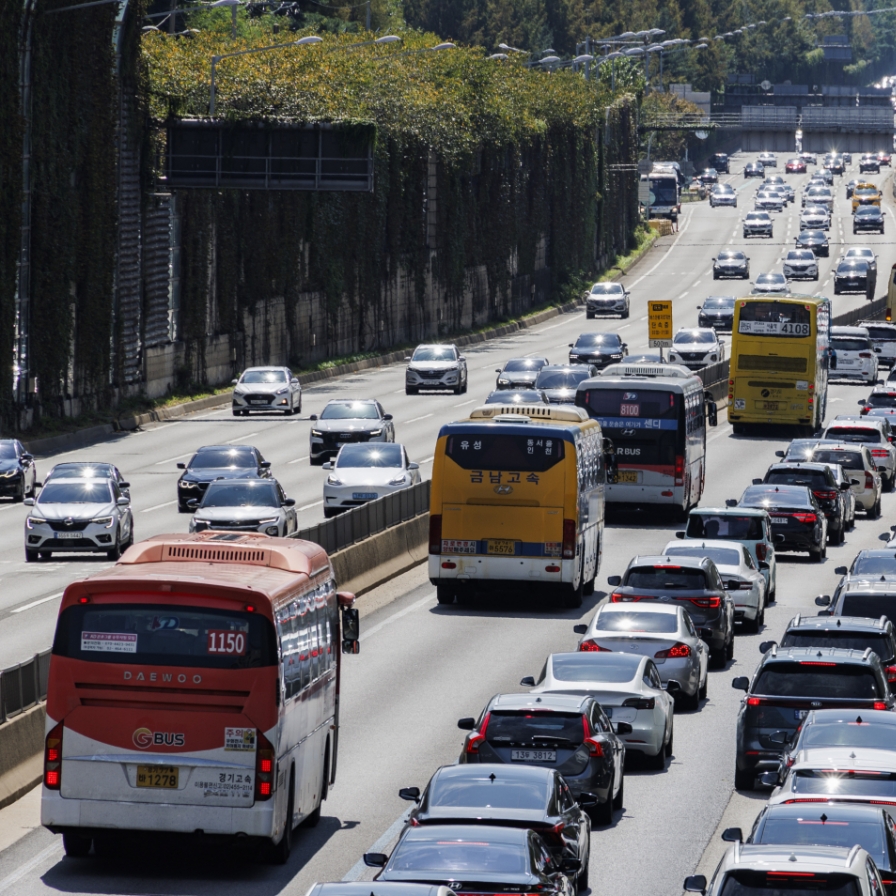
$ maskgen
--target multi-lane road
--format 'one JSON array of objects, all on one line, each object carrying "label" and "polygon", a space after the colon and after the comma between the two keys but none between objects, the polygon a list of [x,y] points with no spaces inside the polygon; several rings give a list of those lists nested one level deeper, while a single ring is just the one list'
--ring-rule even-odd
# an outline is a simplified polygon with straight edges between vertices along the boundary
[{"label": "multi-lane road", "polygon": [[[440,607],[421,567],[363,597],[362,654],[346,658],[338,780],[317,829],[299,832],[291,861],[284,869],[241,863],[224,854],[168,851],[132,854],[109,864],[63,859],[60,841],[34,825],[36,800],[0,812],[0,845],[13,839],[12,826],[28,831],[0,853],[0,891],[13,894],[66,893],[303,894],[314,880],[370,878],[373,874],[358,861],[365,850],[389,851],[406,805],[396,797],[399,786],[424,784],[438,765],[455,761],[462,739],[455,720],[477,713],[494,692],[519,690],[520,677],[537,672],[549,652],[575,647],[574,623],[589,618],[604,595],[599,589],[581,611],[552,612],[535,602],[497,601],[482,607]],[[536,354],[564,361],[569,344],[580,331],[621,330],[632,352],[647,349],[646,303],[649,298],[672,299],[676,326],[696,325],[696,308],[708,295],[745,294],[747,283],[712,281],[711,258],[721,247],[743,248],[741,223],[758,183],[735,174],[724,178],[738,189],[739,209],[710,209],[705,202],[685,207],[678,234],[663,239],[625,279],[632,293],[631,319],[586,322],[582,313],[561,316],[533,329],[468,349],[469,394],[404,396],[403,368],[396,364],[306,389],[302,419],[232,418],[228,409],[168,423],[65,455],[66,459],[110,460],[119,466],[132,484],[137,537],[186,529],[187,517],[175,511],[176,465],[201,444],[246,443],[257,445],[300,510],[300,526],[320,519],[323,472],[308,465],[308,414],[319,411],[329,397],[376,396],[395,417],[397,437],[428,474],[436,434],[442,422],[460,417],[492,389],[496,368],[507,357]],[[594,829],[590,875],[593,893],[642,896],[680,893],[683,877],[716,856],[719,823],[749,825],[764,800],[761,791],[749,796],[733,793],[734,722],[740,694],[730,688],[732,675],[750,673],[759,657],[758,641],[778,635],[796,610],[814,613],[813,597],[837,584],[833,569],[861,548],[876,547],[896,508],[896,496],[884,495],[884,520],[860,522],[843,547],[830,550],[824,565],[785,555],[779,564],[778,604],[769,609],[763,635],[737,637],[734,661],[727,670],[710,673],[709,698],[698,712],[676,715],[674,759],[665,772],[629,769],[623,812],[611,827]],[[60,592],[69,581],[107,563],[81,557],[25,566],[22,543],[23,507],[3,505],[0,518],[0,667],[49,646]],[[761,475],[787,437],[736,438],[724,421],[709,436],[706,505],[737,497],[754,476]],[[632,555],[660,550],[676,527],[652,516],[628,515],[609,524],[598,586],[623,568]],[[821,281],[794,289],[832,294],[831,270],[847,245],[872,245],[880,255],[880,284],[894,260],[892,212],[888,209],[888,236],[854,236],[843,184],[855,175],[855,167],[836,180],[831,259],[821,259]],[[780,260],[798,233],[799,200],[775,217],[775,238],[747,242],[752,275],[781,269]],[[831,388],[829,414],[852,412],[864,388],[837,384]],[[859,295],[832,298],[835,313],[862,305]],[[799,192],[807,176],[788,177]],[[738,173],[748,157],[734,157]],[[58,458],[40,460],[43,472]],[[871,179],[883,185],[889,171]]]}]

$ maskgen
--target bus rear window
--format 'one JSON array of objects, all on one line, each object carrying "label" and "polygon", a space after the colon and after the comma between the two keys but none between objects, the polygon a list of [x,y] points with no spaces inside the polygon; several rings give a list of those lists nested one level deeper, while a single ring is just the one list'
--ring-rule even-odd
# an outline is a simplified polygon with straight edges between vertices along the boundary
[{"label": "bus rear window", "polygon": [[597,417],[624,418],[643,418],[677,420],[680,395],[669,391],[608,389],[599,388],[585,391],[585,406],[591,415]]},{"label": "bus rear window", "polygon": [[277,665],[277,652],[273,626],[266,618],[252,613],[167,604],[89,604],[69,607],[60,615],[53,646],[53,655],[92,662],[235,669]]},{"label": "bus rear window", "polygon": [[564,441],[554,436],[546,435],[506,435],[488,433],[484,434],[460,434],[448,436],[446,455],[464,469],[485,469],[493,471],[546,472],[562,460],[565,455]]},{"label": "bus rear window", "polygon": [[798,303],[771,301],[746,301],[740,303],[740,311],[738,333],[752,335],[792,337],[809,337],[812,330],[812,313],[809,307]]}]

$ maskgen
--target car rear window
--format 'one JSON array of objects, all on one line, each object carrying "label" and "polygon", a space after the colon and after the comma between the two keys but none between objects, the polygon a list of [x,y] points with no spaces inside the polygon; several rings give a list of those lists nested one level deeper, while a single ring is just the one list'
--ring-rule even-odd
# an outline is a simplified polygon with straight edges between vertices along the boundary
[{"label": "car rear window", "polygon": [[807,874],[796,877],[787,876],[785,872],[748,871],[740,870],[727,873],[719,896],[778,896],[785,893],[789,896],[815,896],[819,893],[824,893],[830,896],[860,896],[861,890],[857,877],[845,874]]},{"label": "car rear window", "polygon": [[892,408],[896,407],[896,394],[890,393],[873,393],[865,399],[868,405],[875,408]]},{"label": "car rear window", "polygon": [[548,788],[545,781],[503,780],[497,775],[484,776],[473,779],[467,778],[437,778],[430,788],[427,798],[427,807],[431,810],[437,808],[489,807],[491,808],[542,811],[546,809],[548,797]]},{"label": "car rear window", "polygon": [[805,630],[788,632],[782,637],[781,647],[808,647],[853,649],[863,651],[869,647],[879,656],[882,661],[889,661],[893,656],[893,649],[891,640],[886,634],[855,632],[844,630],[831,629],[826,631]]},{"label": "car rear window", "polygon": [[698,513],[692,513],[689,518],[686,533],[687,538],[725,539],[758,541],[763,539],[763,530],[761,518],[754,516],[715,515]]},{"label": "car rear window", "polygon": [[819,769],[797,769],[794,773],[792,789],[796,794],[833,794],[844,796],[878,797],[882,799],[891,799],[896,796],[896,774],[876,771]]},{"label": "car rear window", "polygon": [[552,656],[551,665],[553,677],[561,681],[622,683],[632,681],[638,669],[640,658],[627,655],[608,656],[586,652],[563,655]]},{"label": "car rear window", "polygon": [[882,593],[878,594],[860,593],[847,593],[841,599],[838,615],[877,618],[883,615],[891,619],[896,619],[896,593]]},{"label": "car rear window", "polygon": [[834,723],[830,724],[818,723],[806,727],[799,741],[800,749],[816,747],[847,747],[891,750],[894,742],[894,730],[892,725],[876,725],[872,723],[857,721],[862,717],[857,715],[855,721],[844,723]]},{"label": "car rear window", "polygon": [[814,845],[849,848],[857,843],[867,850],[881,867],[887,868],[889,863],[884,836],[882,821],[852,821],[834,817],[827,824],[818,817],[823,814],[820,809],[818,816],[802,818],[767,818],[761,827],[759,838],[752,842],[785,845]]},{"label": "car rear window", "polygon": [[[854,338],[839,338],[831,339],[831,344],[832,348],[838,351],[853,352],[866,352],[871,351],[870,339]],[[857,271],[856,274],[864,274],[864,271]],[[846,269],[846,273],[851,273],[852,269]]]},{"label": "car rear window", "polygon": [[673,633],[677,631],[678,625],[678,620],[676,615],[668,613],[653,613],[645,611],[625,612],[604,612],[599,615],[596,623],[599,630],[606,631],[658,633]]},{"label": "car rear window", "polygon": [[454,872],[468,875],[477,873],[518,875],[526,872],[528,863],[527,850],[524,845],[489,841],[488,833],[484,832],[478,841],[441,840],[434,838],[417,838],[400,841],[389,863],[388,870],[398,872],[438,872],[440,877],[445,872]]},{"label": "car rear window", "polygon": [[825,434],[825,438],[835,439],[845,441],[864,443],[879,443],[882,439],[881,433],[875,429],[868,427],[830,427]]},{"label": "car rear window", "polygon": [[824,449],[817,449],[812,456],[812,460],[817,462],[835,464],[839,464],[846,470],[864,470],[864,460],[862,454],[857,451],[851,451]]},{"label": "car rear window", "polygon": [[689,544],[686,542],[682,545],[668,548],[666,552],[669,556],[685,556],[710,559],[718,566],[739,566],[742,559],[740,549],[733,548],[707,547],[695,541]]},{"label": "car rear window", "polygon": [[798,470],[775,470],[768,473],[765,481],[770,484],[803,485],[815,489],[824,489],[831,485],[824,474],[820,471]]},{"label": "car rear window", "polygon": [[814,661],[770,663],[760,671],[750,692],[768,696],[844,699],[874,699],[880,696],[876,677],[870,667],[820,660]]},{"label": "car rear window", "polygon": [[486,739],[490,744],[505,745],[532,745],[554,743],[561,743],[565,746],[567,742],[574,747],[580,745],[584,737],[583,716],[579,713],[567,713],[547,711],[532,711],[526,710],[515,712],[491,712],[486,730]]},{"label": "car rear window", "polygon": [[711,587],[703,570],[690,567],[671,564],[634,567],[629,570],[624,581],[625,585],[629,587],[657,590],[703,590]]}]

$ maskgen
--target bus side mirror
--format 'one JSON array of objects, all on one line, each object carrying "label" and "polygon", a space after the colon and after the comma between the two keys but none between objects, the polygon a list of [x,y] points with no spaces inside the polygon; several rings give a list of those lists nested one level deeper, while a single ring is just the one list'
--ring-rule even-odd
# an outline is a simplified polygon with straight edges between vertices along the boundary
[{"label": "bus side mirror", "polygon": [[355,654],[359,653],[360,624],[359,611],[353,607],[349,606],[343,606],[342,614],[343,653]]}]

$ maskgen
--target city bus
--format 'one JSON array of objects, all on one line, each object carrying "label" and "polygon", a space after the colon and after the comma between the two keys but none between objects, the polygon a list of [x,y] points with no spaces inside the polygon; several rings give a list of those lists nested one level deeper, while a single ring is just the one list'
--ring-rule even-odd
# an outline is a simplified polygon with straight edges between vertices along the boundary
[{"label": "city bus", "polygon": [[108,854],[122,837],[144,842],[148,835],[160,833],[226,838],[258,848],[271,862],[287,861],[296,824],[315,825],[337,771],[341,652],[358,653],[358,616],[350,593],[337,593],[329,557],[316,543],[257,534],[207,531],[190,535],[159,535],[131,547],[115,566],[66,587],[57,620],[48,683],[41,821],[50,831],[61,834],[67,855]]},{"label": "city bus", "polygon": [[830,335],[830,302],[822,296],[769,296],[737,299],[735,306],[730,363],[728,399],[728,418],[736,435],[745,433],[749,425],[772,424],[798,425],[811,435],[822,423],[826,413]]},{"label": "city bus", "polygon": [[578,386],[575,403],[600,423],[615,449],[616,474],[607,487],[607,503],[629,506],[650,505],[666,506],[683,518],[702,496],[705,479],[707,425],[716,426],[716,406],[699,376],[681,365],[668,363],[642,364],[621,362],[607,367],[600,376],[582,381]]},{"label": "city bus", "polygon": [[518,405],[487,405],[474,410],[468,419],[444,425],[439,432],[433,464],[430,513],[429,576],[440,604],[468,601],[484,589],[530,587],[545,595],[557,595],[562,606],[581,607],[583,595],[593,593],[595,577],[600,567],[604,526],[605,448],[600,425],[574,406]]}]

